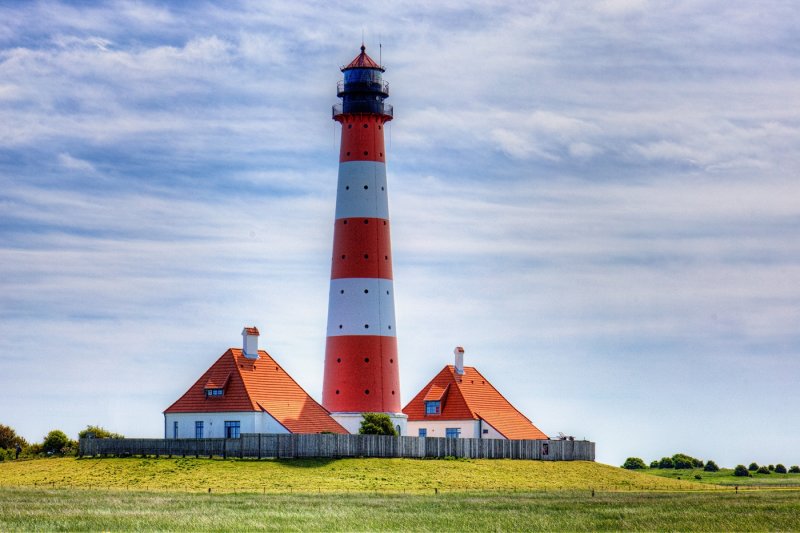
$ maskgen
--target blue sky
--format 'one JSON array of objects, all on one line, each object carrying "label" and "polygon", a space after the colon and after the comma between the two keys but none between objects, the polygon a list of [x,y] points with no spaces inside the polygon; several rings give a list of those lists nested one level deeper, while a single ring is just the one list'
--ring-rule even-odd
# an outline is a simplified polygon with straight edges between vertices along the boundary
[{"label": "blue sky", "polygon": [[743,462],[799,464],[800,297],[800,12],[794,2],[608,0],[592,2],[429,2],[309,3],[0,2],[0,420],[33,441],[57,427],[73,435],[90,423],[132,436],[163,435],[163,412],[228,346],[239,346],[242,325],[257,324],[262,344],[315,398],[320,399],[339,136],[330,114],[340,67],[357,54],[362,37],[376,60],[380,41],[396,114],[387,135],[402,392],[404,404],[464,345],[467,364],[475,366],[543,430],[595,440],[598,460],[618,465],[630,454],[649,460],[682,452],[730,466]]}]

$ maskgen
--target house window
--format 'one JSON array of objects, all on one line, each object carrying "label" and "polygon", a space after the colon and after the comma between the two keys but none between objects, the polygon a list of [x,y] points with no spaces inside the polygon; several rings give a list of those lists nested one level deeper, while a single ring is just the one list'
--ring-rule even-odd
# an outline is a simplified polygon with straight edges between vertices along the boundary
[{"label": "house window", "polygon": [[489,430],[487,429],[483,429],[482,432],[484,434],[488,434],[489,432]]},{"label": "house window", "polygon": [[224,421],[225,429],[225,438],[240,438],[240,421]]},{"label": "house window", "polygon": [[174,421],[173,426],[173,438],[176,439],[178,438],[178,421]]},{"label": "house window", "polygon": [[426,401],[425,404],[426,411],[426,415],[437,415],[441,413],[441,401]]},{"label": "house window", "polygon": [[418,432],[418,436],[421,437],[426,437],[427,435],[427,429],[425,428],[419,428]]},{"label": "house window", "polygon": [[223,396],[223,388],[211,388],[209,389],[204,389],[206,398],[207,397]]},{"label": "house window", "polygon": [[545,456],[549,455],[549,443],[545,442],[543,443],[542,444],[542,455]]},{"label": "house window", "polygon": [[202,421],[196,421],[195,424],[195,438],[200,439],[204,438],[203,437],[204,422]]},{"label": "house window", "polygon": [[446,428],[446,438],[459,438],[460,436],[460,428]]}]

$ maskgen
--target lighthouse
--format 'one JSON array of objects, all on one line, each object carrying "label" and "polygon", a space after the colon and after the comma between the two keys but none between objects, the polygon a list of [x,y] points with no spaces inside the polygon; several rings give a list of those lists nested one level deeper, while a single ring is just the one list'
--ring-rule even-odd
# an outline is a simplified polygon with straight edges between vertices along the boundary
[{"label": "lighthouse", "polygon": [[333,106],[333,119],[341,125],[341,137],[330,287],[323,389],[323,405],[335,420],[352,433],[358,433],[363,412],[387,413],[401,434],[405,434],[406,417],[401,410],[390,231],[384,125],[393,118],[393,107],[383,102],[389,95],[389,87],[382,77],[384,68],[368,56],[362,43],[360,54],[342,69],[343,79],[337,84],[337,95],[343,101]]}]

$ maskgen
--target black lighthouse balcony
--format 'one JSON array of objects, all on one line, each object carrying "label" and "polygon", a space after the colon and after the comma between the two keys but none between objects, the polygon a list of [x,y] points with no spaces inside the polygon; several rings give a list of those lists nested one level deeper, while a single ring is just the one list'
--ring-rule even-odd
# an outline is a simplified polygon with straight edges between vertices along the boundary
[{"label": "black lighthouse balcony", "polygon": [[382,115],[390,119],[393,118],[393,105],[380,102],[375,102],[365,103],[362,105],[356,104],[351,102],[351,103],[346,109],[343,103],[334,104],[332,107],[332,118],[335,119],[336,117],[345,113],[362,114],[366,113],[371,114],[377,114]]}]

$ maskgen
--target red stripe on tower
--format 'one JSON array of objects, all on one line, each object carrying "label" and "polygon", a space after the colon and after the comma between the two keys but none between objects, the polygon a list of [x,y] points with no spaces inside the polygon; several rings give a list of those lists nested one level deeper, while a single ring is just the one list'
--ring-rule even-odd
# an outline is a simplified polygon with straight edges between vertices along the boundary
[{"label": "red stripe on tower", "polygon": [[371,412],[387,413],[404,433],[406,417],[401,412],[392,266],[385,157],[384,125],[393,118],[393,108],[383,101],[389,96],[388,85],[382,78],[384,69],[370,58],[362,45],[360,54],[343,69],[344,79],[338,83],[337,94],[343,101],[333,107],[333,119],[341,124],[342,128],[330,289],[323,394],[323,405],[339,423],[353,433],[358,432],[362,413]]}]

